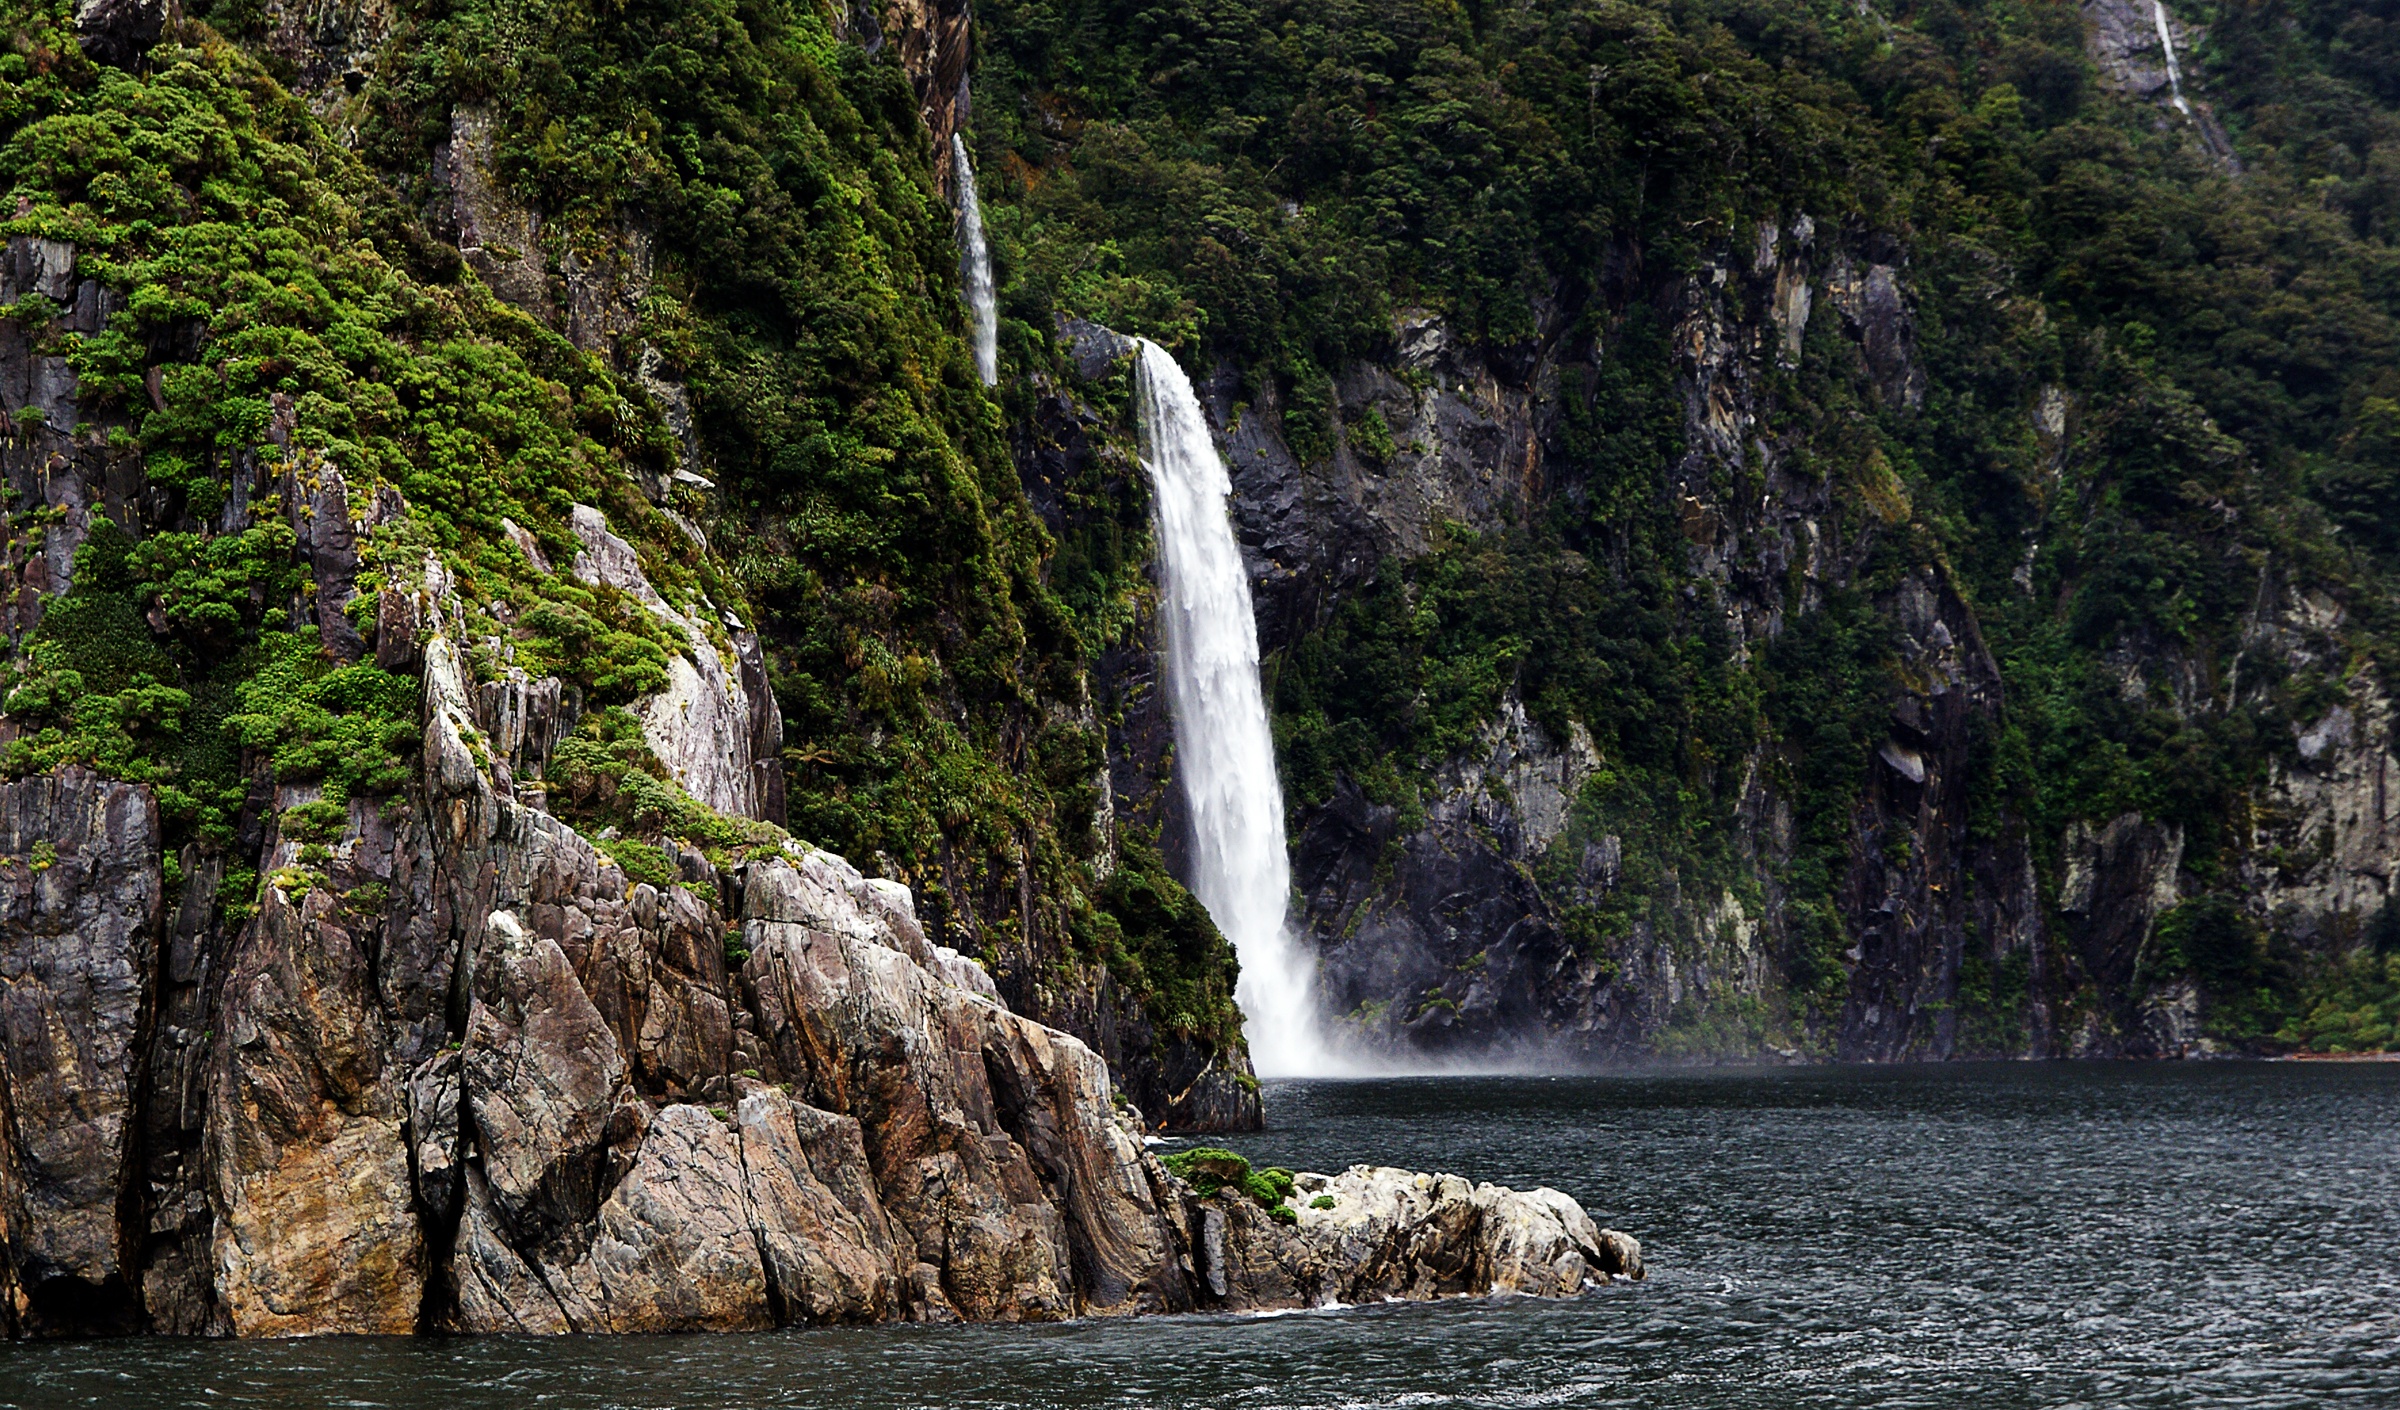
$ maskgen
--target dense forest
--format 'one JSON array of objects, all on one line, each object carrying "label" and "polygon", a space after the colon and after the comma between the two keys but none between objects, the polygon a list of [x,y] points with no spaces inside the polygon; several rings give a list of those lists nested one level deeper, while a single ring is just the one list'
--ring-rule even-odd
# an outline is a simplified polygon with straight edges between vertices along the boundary
[{"label": "dense forest", "polygon": [[[1581,1058],[2383,1048],[2400,1020],[2387,686],[2400,661],[2400,7],[2287,3],[2175,5],[2176,86],[2142,9],[2040,3],[1120,3],[1032,0],[836,11],[793,0],[376,0],[314,9],[265,0],[18,4],[1,64],[11,268],[0,349],[11,435],[9,776],[83,765],[155,788],[173,880],[206,869],[216,927],[318,885],[347,800],[403,792],[420,708],[419,671],[379,615],[439,572],[478,680],[558,681],[575,703],[562,740],[523,782],[636,878],[668,889],[797,834],[912,888],[929,932],[989,964],[1013,1006],[1092,1039],[1145,1107],[1254,1107],[1225,945],[1183,887],[1155,695],[1147,512],[1122,366],[1077,359],[1070,328],[1093,324],[1168,346],[1281,486],[1332,486],[1284,540],[1261,524],[1277,488],[1236,467],[1307,927],[1329,954],[1329,995],[1361,1041],[1435,1051],[1558,1039]],[[731,677],[756,657],[750,791],[704,797],[645,708],[688,669]],[[959,133],[979,174],[1001,287],[1001,384],[984,389],[962,338],[948,142]],[[1509,783],[1460,784],[1512,709],[1568,768],[1544,834]],[[1467,419],[1508,441],[1515,469],[1484,492],[1439,428]],[[576,506],[598,509],[650,585],[555,570],[598,550]],[[1500,910],[1408,899],[1437,850],[1469,881]],[[1368,502],[1409,486],[1426,507],[1401,526]],[[292,867],[261,868],[269,835],[307,841]]]},{"label": "dense forest", "polygon": [[[1787,998],[1680,1016],[1691,1042],[1838,1047],[1862,926],[1852,878],[1862,849],[1901,859],[1923,840],[1861,812],[1873,753],[1914,667],[1895,640],[1891,592],[1926,567],[1978,627],[1997,679],[1967,747],[1963,849],[2022,838],[2056,906],[2071,830],[2132,814],[2179,837],[2180,881],[2132,969],[2053,957],[2050,1002],[2136,1030],[2126,989],[2195,983],[2206,1036],[2239,1044],[2380,1045],[2389,1038],[2389,804],[2369,802],[2379,861],[2345,903],[2278,907],[2258,878],[2324,866],[2332,829],[2275,847],[2273,784],[2331,709],[2377,716],[2392,657],[2400,506],[2395,22],[2371,4],[2177,6],[2183,88],[2170,88],[2144,8],[1940,1],[1883,12],[1871,4],[1283,5],[999,4],[984,13],[976,125],[989,186],[1004,186],[1005,303],[1027,359],[1062,311],[1142,333],[1237,371],[1248,405],[1275,407],[1294,458],[1393,462],[1389,412],[1336,386],[1357,362],[1406,362],[1394,329],[1432,314],[1515,382],[1553,377],[1540,493],[1382,560],[1287,627],[1272,670],[1294,832],[1346,782],[1408,817],[1511,695],[1556,737],[1587,729],[1599,758],[1563,840],[1609,834],[1623,873],[1606,895],[1558,907],[1569,939],[1608,955],[1643,933],[1689,932],[1719,886],[1773,917]],[[1905,323],[1892,338],[1775,306],[1778,230],[1787,261],[1796,241],[1901,271]],[[1697,289],[1715,286],[1719,316],[1787,339],[1742,391],[1749,445],[1705,447],[1690,346]],[[1969,934],[1938,997],[1968,1021],[1945,1049],[2025,1051],[2030,951]],[[1846,563],[1835,581],[1771,580],[1770,524],[1740,524],[1719,569],[1689,514],[1815,491]],[[2305,591],[2338,603],[2338,624],[2304,661],[2261,640],[2281,595]],[[1794,819],[1787,847],[1761,847],[1741,796],[1763,774]]]}]

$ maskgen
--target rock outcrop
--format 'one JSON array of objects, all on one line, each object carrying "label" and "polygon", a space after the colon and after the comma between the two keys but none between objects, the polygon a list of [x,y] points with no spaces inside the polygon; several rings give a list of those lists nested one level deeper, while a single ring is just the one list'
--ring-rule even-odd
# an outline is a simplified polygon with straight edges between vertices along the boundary
[{"label": "rock outcrop", "polygon": [[[1512,1290],[1560,1296],[1635,1264],[1564,1196],[1365,1169],[1319,1183],[1335,1203],[1286,1228],[1245,1200],[1203,1199],[1151,1157],[1100,1056],[1078,1039],[1011,1011],[979,964],[926,940],[907,889],[791,842],[723,869],[689,855],[683,885],[641,885],[567,823],[518,801],[506,782],[547,753],[539,728],[496,753],[476,719],[484,694],[446,635],[460,609],[431,571],[415,602],[425,715],[419,776],[397,796],[350,799],[335,842],[303,844],[269,825],[256,914],[210,917],[197,871],[171,916],[150,791],[74,770],[0,787],[0,1315],[12,1336],[147,1330],[265,1336],[339,1333],[724,1331],[832,1321],[1062,1318]],[[291,784],[271,791],[267,819],[303,816],[319,790]]]},{"label": "rock outcrop", "polygon": [[1295,1177],[1295,1222],[1285,1227],[1249,1199],[1237,1195],[1208,1201],[1199,1208],[1201,1269],[1212,1297],[1234,1306],[1274,1308],[1424,1299],[1471,1294],[1571,1295],[1598,1279],[1646,1277],[1638,1242],[1620,1232],[1599,1230],[1576,1202],[1550,1188],[1519,1192],[1455,1177],[1360,1165],[1332,1177],[1305,1171]]}]

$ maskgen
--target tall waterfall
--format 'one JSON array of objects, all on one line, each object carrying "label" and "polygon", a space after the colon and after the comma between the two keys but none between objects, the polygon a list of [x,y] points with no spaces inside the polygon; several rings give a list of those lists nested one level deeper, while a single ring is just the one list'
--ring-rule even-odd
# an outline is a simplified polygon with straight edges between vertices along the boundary
[{"label": "tall waterfall", "polygon": [[2170,84],[2172,101],[2179,113],[2189,118],[2191,111],[2182,93],[2180,79],[2180,68],[2171,35],[2169,17],[2162,0],[2151,0],[2154,23],[2161,43]]},{"label": "tall waterfall", "polygon": [[1256,1069],[1271,1076],[1322,1073],[1330,1066],[1316,1023],[1314,971],[1285,924],[1290,881],[1280,788],[1260,679],[1258,642],[1247,580],[1228,513],[1229,478],[1187,377],[1169,353],[1145,340],[1138,345],[1138,401],[1145,462],[1152,478],[1164,597],[1162,613],[1178,772],[1189,808],[1192,834],[1192,889],[1236,949],[1241,970],[1237,991]]},{"label": "tall waterfall", "polygon": [[994,285],[975,178],[962,135],[954,133],[952,139],[955,178],[959,194],[963,281],[971,319],[974,356],[980,380],[987,386],[996,386],[998,381],[996,339],[997,328]]}]

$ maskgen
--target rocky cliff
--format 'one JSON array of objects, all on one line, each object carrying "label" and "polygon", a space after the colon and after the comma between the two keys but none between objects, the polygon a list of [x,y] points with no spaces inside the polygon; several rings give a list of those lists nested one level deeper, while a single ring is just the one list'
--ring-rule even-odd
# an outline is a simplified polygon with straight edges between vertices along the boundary
[{"label": "rocky cliff", "polygon": [[[665,885],[638,882],[577,830],[514,795],[555,762],[542,742],[556,682],[477,682],[453,646],[461,603],[435,570],[412,593],[424,690],[420,766],[395,793],[353,799],[302,842],[293,833],[310,800],[287,789],[266,824],[267,881],[250,916],[211,915],[217,872],[189,857],[175,886],[151,790],[72,768],[0,787],[0,885],[7,887],[0,1042],[0,1314],[12,1336],[138,1331],[255,1336],[347,1333],[733,1330],[825,1321],[1035,1319],[1514,1290],[1556,1296],[1641,1267],[1631,1241],[1597,1230],[1570,1199],[1379,1169],[1299,1178],[1311,1204],[1278,1220],[1241,1191],[1205,1199],[1144,1151],[1144,1127],[1089,1046],[1010,1011],[979,964],[925,938],[907,890],[768,831],[730,868],[685,850]],[[504,720],[534,724],[503,745]]]},{"label": "rocky cliff", "polygon": [[[2053,537],[2073,538],[2121,452],[2086,402],[2053,385],[2027,386],[2021,433],[2041,469],[2004,600],[1993,606],[1923,534],[1907,488],[1879,459],[1827,472],[1821,436],[1784,402],[1807,377],[1847,382],[1862,405],[1906,423],[1929,395],[1912,278],[1891,246],[1854,233],[1828,238],[1805,218],[1761,228],[1746,257],[1654,295],[1675,315],[1662,331],[1676,454],[1638,494],[1666,534],[1674,632],[1768,711],[1688,742],[1713,837],[1661,835],[1651,804],[1625,805],[1643,741],[1594,741],[1614,721],[1527,700],[1552,665],[1523,643],[1437,751],[1343,752],[1314,728],[1383,730],[1438,688],[1428,641],[1379,670],[1415,671],[1416,700],[1359,698],[1355,658],[1448,613],[1464,617],[1461,654],[1592,605],[1584,581],[1625,572],[1634,533],[1530,565],[1507,545],[1525,522],[1579,513],[1602,494],[1576,423],[1615,348],[1550,334],[1511,361],[1420,310],[1395,315],[1386,352],[1328,377],[1328,453],[1315,461],[1293,451],[1288,391],[1223,368],[1211,395],[1272,674],[1280,673],[1299,918],[1318,945],[1327,1015],[1367,1051],[1399,1061],[1603,1062],[1633,1058],[1816,1057],[1879,1061],[1998,1055],[2182,1055],[2291,1046],[2307,980],[2381,949],[2364,938],[2392,898],[2400,820],[2374,637],[2342,630],[2347,608],[2269,559],[2219,661],[2131,632],[2105,652],[2106,691],[2182,731],[2277,729],[2255,771],[2224,796],[2238,822],[2205,860],[2187,854],[2183,826],[2137,809],[2076,817],[2011,771],[2028,727],[1984,626],[1996,614],[2021,641],[2038,582],[2070,607],[2093,568],[2044,556]],[[1169,772],[1142,652],[1108,672],[1121,806],[1148,810],[1172,847],[1177,799],[1142,789]],[[2183,938],[2232,886],[2240,919],[2223,963],[2195,959]],[[1104,333],[1072,323],[1061,334],[1086,385],[1121,376]]]}]

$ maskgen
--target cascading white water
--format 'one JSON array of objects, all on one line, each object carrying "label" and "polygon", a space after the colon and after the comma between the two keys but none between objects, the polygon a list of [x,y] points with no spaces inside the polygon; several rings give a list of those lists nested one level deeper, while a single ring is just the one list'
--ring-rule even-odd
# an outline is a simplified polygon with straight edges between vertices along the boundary
[{"label": "cascading white water", "polygon": [[2161,43],[2170,84],[2172,101],[2179,113],[2189,118],[2191,111],[2181,91],[2179,64],[2171,36],[2169,17],[2162,0],[2151,0],[2154,22]]},{"label": "cascading white water", "polygon": [[1286,926],[1290,880],[1280,788],[1260,679],[1257,637],[1248,583],[1228,513],[1229,478],[1187,377],[1169,353],[1145,340],[1138,345],[1138,403],[1144,458],[1152,479],[1164,598],[1162,613],[1178,773],[1191,816],[1193,890],[1237,952],[1241,970],[1237,992],[1256,1070],[1265,1075],[1321,1075],[1332,1067],[1316,1022],[1314,970]]},{"label": "cascading white water", "polygon": [[996,312],[994,284],[974,174],[962,136],[954,132],[952,140],[955,179],[959,193],[963,280],[970,314],[973,351],[980,380],[987,386],[997,385]]}]

